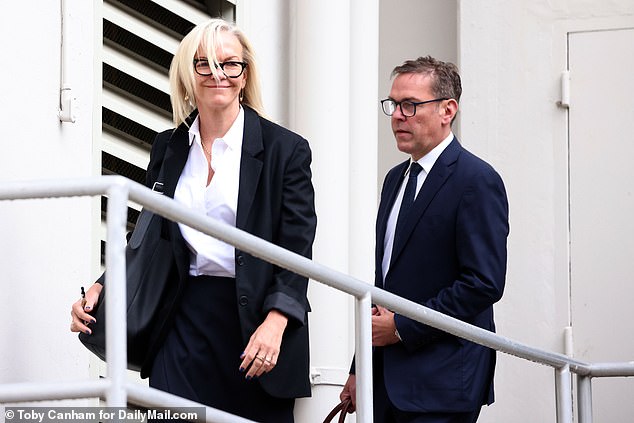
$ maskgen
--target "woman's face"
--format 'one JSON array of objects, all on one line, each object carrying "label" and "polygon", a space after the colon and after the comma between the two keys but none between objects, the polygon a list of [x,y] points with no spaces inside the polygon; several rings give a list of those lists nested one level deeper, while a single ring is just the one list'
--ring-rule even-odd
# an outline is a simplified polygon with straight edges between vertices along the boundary
[{"label": "woman's face", "polygon": [[[241,89],[246,85],[247,69],[238,78],[229,78],[219,69],[219,77],[217,80],[213,75],[202,76],[195,72],[196,78],[195,95],[198,108],[205,108],[220,111],[239,106],[239,96]],[[218,62],[222,63],[232,61],[239,62],[243,62],[243,49],[241,44],[236,36],[227,32],[220,32],[216,52]],[[207,56],[202,47],[199,47],[195,58],[199,60],[206,60]]]}]

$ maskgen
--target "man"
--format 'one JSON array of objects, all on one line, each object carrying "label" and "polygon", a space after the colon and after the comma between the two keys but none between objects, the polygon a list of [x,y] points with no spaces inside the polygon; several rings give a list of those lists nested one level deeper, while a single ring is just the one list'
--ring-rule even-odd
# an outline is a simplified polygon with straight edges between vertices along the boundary
[{"label": "man", "polygon": [[[463,148],[452,133],[451,125],[456,115],[462,88],[456,66],[427,56],[406,62],[392,71],[393,82],[389,97],[381,102],[383,111],[389,115],[398,150],[410,155],[409,159],[389,171],[384,181],[376,224],[376,286],[442,313],[494,332],[493,305],[502,297],[506,271],[508,224],[508,204],[503,181],[492,167]],[[477,420],[482,404],[492,404],[495,351],[446,333],[392,312],[376,305],[372,315],[374,422],[471,423]],[[341,399],[350,398],[356,403],[354,368],[341,394]]]}]

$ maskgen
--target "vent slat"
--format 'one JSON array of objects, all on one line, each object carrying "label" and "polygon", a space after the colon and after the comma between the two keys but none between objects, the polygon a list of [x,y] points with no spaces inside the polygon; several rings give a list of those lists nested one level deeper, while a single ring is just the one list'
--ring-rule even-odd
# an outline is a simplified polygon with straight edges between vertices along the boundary
[{"label": "vent slat", "polygon": [[143,103],[148,107],[153,108],[158,112],[169,118],[171,117],[172,109],[169,95],[141,81],[114,67],[104,63],[103,66],[103,83],[111,89],[117,90],[125,95],[136,97],[137,101]]}]

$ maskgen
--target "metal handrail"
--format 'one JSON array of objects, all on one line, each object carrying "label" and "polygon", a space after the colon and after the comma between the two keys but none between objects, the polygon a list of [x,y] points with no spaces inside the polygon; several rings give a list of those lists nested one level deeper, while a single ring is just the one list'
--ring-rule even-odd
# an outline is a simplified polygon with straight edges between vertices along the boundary
[{"label": "metal handrail", "polygon": [[[127,202],[131,200],[154,212],[174,221],[180,222],[234,246],[252,255],[354,296],[356,300],[355,336],[358,398],[357,405],[357,419],[362,422],[372,422],[371,321],[371,303],[380,304],[402,315],[457,336],[517,357],[553,367],[555,372],[557,419],[558,423],[572,423],[573,406],[571,373],[577,373],[579,394],[577,399],[579,423],[592,423],[590,377],[634,376],[634,362],[592,364],[576,360],[565,355],[533,347],[471,325],[385,291],[367,283],[327,267],[235,228],[184,207],[169,197],[161,196],[144,186],[120,176],[102,176],[82,179],[5,182],[0,189],[0,200],[108,195],[106,265],[110,300],[106,305],[106,324],[110,329],[108,333],[107,379],[98,384],[83,383],[67,384],[63,394],[70,398],[105,396],[108,406],[125,406],[129,397],[146,405],[162,406],[167,403],[175,407],[204,406],[169,394],[148,388],[131,385],[124,380],[126,367],[125,306],[125,237]],[[54,391],[61,385],[35,387],[30,384],[0,384],[0,402],[13,402],[60,398]],[[249,421],[207,407],[207,421]],[[86,391],[82,397],[79,387]],[[162,403],[152,398],[161,397]]]}]

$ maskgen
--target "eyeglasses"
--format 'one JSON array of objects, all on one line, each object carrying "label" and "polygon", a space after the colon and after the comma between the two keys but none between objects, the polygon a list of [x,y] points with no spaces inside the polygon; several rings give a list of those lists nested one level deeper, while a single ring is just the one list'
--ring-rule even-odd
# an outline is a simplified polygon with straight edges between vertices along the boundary
[{"label": "eyeglasses", "polygon": [[[218,63],[217,67],[219,67],[227,77],[232,78],[237,78],[241,76],[244,70],[247,66],[247,62],[233,61],[227,61]],[[212,75],[212,70],[208,60],[206,59],[194,59],[193,62],[196,73],[202,76],[207,76]]]},{"label": "eyeglasses", "polygon": [[416,106],[439,101],[447,100],[450,98],[439,98],[420,102],[404,101],[398,102],[392,99],[387,99],[381,100],[382,111],[388,116],[392,116],[396,109],[399,105],[402,114],[406,117],[413,117],[416,113]]}]

